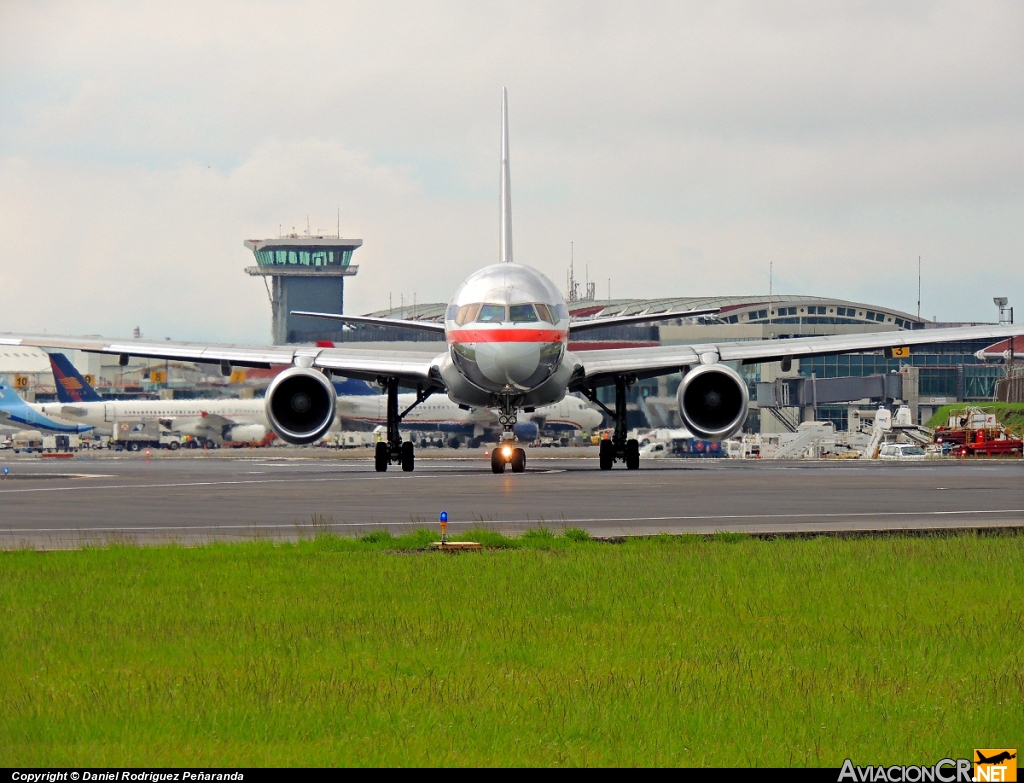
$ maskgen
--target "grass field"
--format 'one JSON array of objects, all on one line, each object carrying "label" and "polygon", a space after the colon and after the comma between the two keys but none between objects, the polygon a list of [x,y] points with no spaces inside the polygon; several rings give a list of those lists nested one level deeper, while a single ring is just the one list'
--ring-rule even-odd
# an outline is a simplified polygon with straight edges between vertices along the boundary
[{"label": "grass field", "polygon": [[379,532],[363,542],[327,537],[292,545],[250,544],[0,553],[0,766],[28,765],[529,764],[839,765],[849,755],[858,763],[924,763],[969,754],[974,747],[1018,747],[1024,734],[1024,536],[784,540],[659,538],[611,544],[538,531],[513,543],[492,533],[477,533],[496,548],[457,555],[411,551],[432,536],[426,531],[399,541]]},{"label": "grass field", "polygon": [[1001,423],[1016,433],[1024,433],[1024,403],[1004,403],[994,402],[990,403],[962,403],[939,407],[925,425],[929,427],[946,426],[951,411],[962,410],[967,406],[976,407],[984,411],[995,413]]}]

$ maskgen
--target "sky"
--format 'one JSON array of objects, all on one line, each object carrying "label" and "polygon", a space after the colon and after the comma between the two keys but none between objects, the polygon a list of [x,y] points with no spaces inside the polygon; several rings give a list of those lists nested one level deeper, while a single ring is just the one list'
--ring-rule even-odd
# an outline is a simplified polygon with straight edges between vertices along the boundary
[{"label": "sky", "polygon": [[362,313],[405,302],[445,301],[466,274],[497,260],[501,88],[508,87],[515,261],[537,267],[562,288],[573,244],[577,274],[597,281],[598,296],[631,297],[750,294],[774,292],[841,297],[916,312],[918,256],[922,267],[921,315],[943,321],[993,321],[993,295],[1007,296],[1024,313],[1024,2],[620,2],[293,2],[57,3],[0,1],[0,331],[127,336],[137,325],[146,337],[260,343],[270,339],[270,306],[262,281],[243,272],[254,260],[242,241],[312,228],[365,240],[353,259],[360,273],[346,282],[346,313]]}]

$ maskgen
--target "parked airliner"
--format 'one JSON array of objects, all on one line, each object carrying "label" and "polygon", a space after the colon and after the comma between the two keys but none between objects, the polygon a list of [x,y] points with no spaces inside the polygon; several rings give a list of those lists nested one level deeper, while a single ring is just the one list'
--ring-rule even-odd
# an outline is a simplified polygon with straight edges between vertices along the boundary
[{"label": "parked airliner", "polygon": [[[643,378],[682,372],[676,399],[684,426],[702,440],[724,440],[740,430],[748,414],[747,383],[729,363],[781,362],[785,368],[795,358],[876,350],[950,341],[1005,337],[1024,333],[1023,325],[989,326],[683,345],[568,351],[568,340],[587,330],[628,323],[650,322],[709,314],[717,310],[662,312],[571,321],[561,293],[543,273],[513,261],[507,96],[503,92],[500,172],[499,261],[470,275],[452,295],[443,323],[314,313],[295,313],[341,321],[432,331],[446,336],[447,348],[433,357],[421,353],[302,345],[260,347],[184,342],[81,338],[46,335],[0,335],[0,344],[89,351],[119,355],[123,365],[132,355],[165,359],[219,362],[227,373],[233,366],[268,367],[273,364],[293,365],[278,375],[266,390],[265,411],[269,426],[285,441],[298,444],[315,442],[336,420],[336,396],[328,376],[332,373],[378,382],[387,392],[387,439],[376,446],[375,467],[379,472],[398,462],[406,472],[414,469],[414,444],[402,441],[399,425],[410,409],[399,410],[398,385],[417,389],[416,406],[436,393],[445,393],[454,404],[498,409],[504,445],[492,450],[491,471],[501,474],[510,463],[514,473],[525,470],[526,452],[513,444],[518,414],[561,401],[568,392],[579,392],[612,417],[615,423],[613,438],[601,441],[599,466],[607,471],[620,459],[630,469],[639,468],[639,443],[627,437],[626,388]],[[597,388],[608,385],[615,387],[615,407],[610,410],[597,399]]]},{"label": "parked airliner", "polygon": [[[402,420],[402,428],[407,430],[438,431],[466,436],[472,445],[477,445],[498,423],[498,416],[490,408],[468,408],[458,405],[446,396],[437,395],[416,406],[416,394],[405,393],[398,396],[399,408],[412,408]],[[524,420],[518,421],[514,429],[517,440],[534,440],[542,430],[550,432],[591,431],[599,427],[604,415],[574,395],[567,395],[562,401],[551,405],[539,407]],[[344,421],[372,424],[387,423],[387,402],[385,396],[338,397],[338,416]]]},{"label": "parked airliner", "polygon": [[0,376],[0,424],[26,430],[71,434],[80,434],[94,430],[91,425],[74,422],[46,413],[43,405],[27,402]]}]

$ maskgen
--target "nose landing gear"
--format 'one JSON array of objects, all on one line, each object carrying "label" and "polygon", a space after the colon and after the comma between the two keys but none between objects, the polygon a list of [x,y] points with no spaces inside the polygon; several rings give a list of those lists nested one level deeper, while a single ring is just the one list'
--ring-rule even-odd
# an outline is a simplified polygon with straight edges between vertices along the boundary
[{"label": "nose landing gear", "polygon": [[496,474],[503,473],[506,465],[510,465],[514,474],[525,472],[526,454],[524,449],[514,446],[518,407],[521,399],[517,399],[508,394],[504,394],[498,399],[499,421],[503,429],[501,441],[491,452],[491,464],[492,472]]},{"label": "nose landing gear", "polygon": [[526,455],[525,450],[520,447],[513,447],[507,444],[500,444],[493,449],[491,453],[491,468],[493,473],[500,474],[504,472],[506,465],[510,465],[513,473],[521,473],[525,471],[526,459]]}]

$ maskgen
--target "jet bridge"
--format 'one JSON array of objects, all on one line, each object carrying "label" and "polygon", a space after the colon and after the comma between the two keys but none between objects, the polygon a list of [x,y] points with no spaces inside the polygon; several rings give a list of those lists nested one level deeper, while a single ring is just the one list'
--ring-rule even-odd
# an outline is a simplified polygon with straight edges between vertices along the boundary
[{"label": "jet bridge", "polygon": [[758,407],[779,422],[785,431],[796,432],[804,419],[814,419],[817,406],[856,402],[864,400],[877,404],[887,404],[904,399],[904,377],[900,372],[857,377],[821,378],[807,377],[781,378],[768,382],[759,382],[756,386],[756,399]]}]

